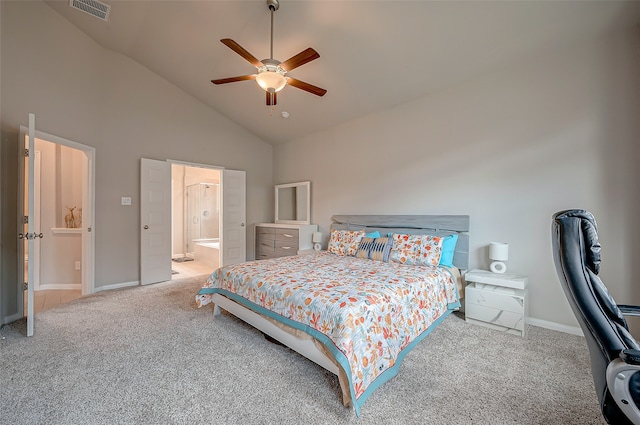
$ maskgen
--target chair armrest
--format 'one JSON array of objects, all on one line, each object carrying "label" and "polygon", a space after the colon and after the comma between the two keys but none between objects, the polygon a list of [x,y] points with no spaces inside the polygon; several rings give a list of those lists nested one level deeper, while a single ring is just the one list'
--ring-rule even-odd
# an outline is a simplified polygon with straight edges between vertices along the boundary
[{"label": "chair armrest", "polygon": [[619,357],[622,360],[627,364],[632,365],[640,365],[640,350],[632,349],[626,349],[622,351],[621,350]]},{"label": "chair armrest", "polygon": [[619,305],[621,304],[617,305],[621,313],[626,316],[640,316],[640,306],[630,305]]}]

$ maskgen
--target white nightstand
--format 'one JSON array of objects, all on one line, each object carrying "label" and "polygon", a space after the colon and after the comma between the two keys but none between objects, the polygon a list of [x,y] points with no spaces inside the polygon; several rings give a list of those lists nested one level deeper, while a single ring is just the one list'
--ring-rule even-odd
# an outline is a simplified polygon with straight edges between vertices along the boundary
[{"label": "white nightstand", "polygon": [[527,284],[527,278],[524,276],[506,273],[500,274],[487,271],[474,269],[465,274],[465,279],[468,284],[465,289],[465,313],[467,322],[481,325],[505,332],[525,337],[528,329],[526,319],[528,315]]}]

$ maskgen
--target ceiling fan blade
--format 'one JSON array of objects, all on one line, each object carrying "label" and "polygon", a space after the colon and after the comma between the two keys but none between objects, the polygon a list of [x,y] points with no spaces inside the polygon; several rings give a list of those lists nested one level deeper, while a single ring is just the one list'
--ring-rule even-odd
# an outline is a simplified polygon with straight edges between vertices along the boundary
[{"label": "ceiling fan blade", "polygon": [[277,93],[275,92],[266,92],[266,106],[275,106],[277,103]]},{"label": "ceiling fan blade", "polygon": [[307,48],[307,49],[288,59],[280,64],[281,68],[288,72],[298,67],[316,59],[321,56],[312,48]]},{"label": "ceiling fan blade", "polygon": [[217,85],[240,81],[249,80],[255,80],[257,74],[253,74],[251,75],[247,75],[234,77],[226,78],[221,79],[211,80],[211,82]]},{"label": "ceiling fan blade", "polygon": [[231,39],[227,38],[225,39],[221,39],[220,41],[235,52],[241,56],[246,60],[256,67],[260,67],[264,64],[256,58],[250,53],[237,43]]},{"label": "ceiling fan blade", "polygon": [[323,96],[326,94],[327,90],[321,88],[299,80],[289,77],[287,79],[287,84],[292,86],[303,90],[318,96]]}]

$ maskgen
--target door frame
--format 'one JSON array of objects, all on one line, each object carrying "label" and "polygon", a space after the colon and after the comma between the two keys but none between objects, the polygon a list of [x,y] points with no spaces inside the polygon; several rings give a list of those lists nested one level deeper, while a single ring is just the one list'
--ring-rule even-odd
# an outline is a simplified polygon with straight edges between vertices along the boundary
[{"label": "door frame", "polygon": [[[171,165],[181,165],[186,167],[201,168],[209,169],[219,171],[220,185],[218,190],[220,191],[219,196],[219,201],[221,205],[223,201],[222,197],[223,179],[223,174],[225,167],[208,164],[197,163],[167,159],[167,162]],[[223,228],[222,207],[221,207],[219,219],[220,238],[220,245],[219,264],[222,265],[222,252],[223,240],[222,235],[224,230]],[[172,199],[171,216],[172,226],[173,226],[173,194],[174,188],[172,183],[171,189]],[[186,224],[183,230],[183,245],[186,247],[186,243],[184,240],[186,237]],[[185,256],[186,254],[186,248],[185,249]],[[173,227],[172,231],[173,234]]]},{"label": "door frame", "polygon": [[[85,156],[82,169],[82,190],[83,226],[81,235],[82,243],[81,273],[82,279],[82,295],[88,295],[94,293],[95,289],[95,242],[93,224],[95,220],[95,148],[58,136],[35,130],[35,139],[40,139],[48,142],[65,146],[82,151]],[[18,184],[19,205],[24,205],[24,176],[20,176]],[[24,255],[19,253],[18,258],[19,263],[18,278],[19,283],[24,281]],[[20,153],[25,139],[28,134],[28,127],[20,126]],[[19,291],[18,307],[21,318],[23,314],[23,291]],[[22,207],[19,207],[18,222],[22,227]]]},{"label": "door frame", "polygon": [[[166,159],[166,161],[170,167],[174,164],[190,167],[213,169],[219,170],[221,174],[220,177],[220,188],[222,199],[221,198],[220,225],[220,230],[221,234],[220,241],[220,265],[223,266],[223,262],[224,236],[225,228],[223,216],[224,214],[224,206],[225,202],[224,197],[224,172],[227,171],[225,167],[206,164],[183,161],[178,160]],[[246,260],[246,210],[243,219],[242,227],[244,228],[243,246],[244,244],[244,260]],[[169,188],[171,192],[171,196],[173,197],[173,188],[170,180],[169,183]],[[142,260],[142,241],[140,241],[141,255],[141,262]],[[228,170],[229,171],[240,171],[247,173],[241,170]],[[173,208],[170,207],[171,211],[170,212],[172,217],[173,211],[172,213]],[[246,197],[246,179],[245,181],[245,195]],[[170,252],[169,260],[170,262],[172,253]],[[141,200],[144,195],[141,191]],[[246,209],[246,202],[244,208]],[[171,222],[173,221],[171,216]]]}]

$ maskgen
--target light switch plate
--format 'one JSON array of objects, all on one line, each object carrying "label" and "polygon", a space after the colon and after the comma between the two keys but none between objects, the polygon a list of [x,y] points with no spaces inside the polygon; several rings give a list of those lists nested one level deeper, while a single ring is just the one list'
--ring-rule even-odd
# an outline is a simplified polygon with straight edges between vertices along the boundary
[{"label": "light switch plate", "polygon": [[121,205],[131,205],[131,197],[122,197],[121,200]]}]

